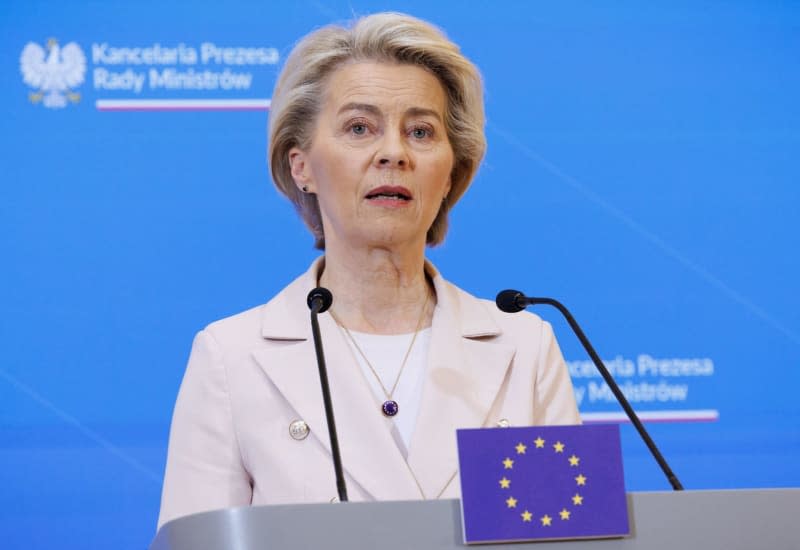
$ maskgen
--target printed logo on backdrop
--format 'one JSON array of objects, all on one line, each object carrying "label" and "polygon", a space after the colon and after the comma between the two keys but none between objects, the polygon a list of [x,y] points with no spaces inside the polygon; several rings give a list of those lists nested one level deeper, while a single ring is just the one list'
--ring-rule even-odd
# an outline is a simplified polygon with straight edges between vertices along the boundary
[{"label": "printed logo on backdrop", "polygon": [[95,106],[100,111],[125,110],[266,110],[269,106],[269,99],[255,97],[271,87],[274,71],[267,70],[279,62],[279,53],[275,47],[223,45],[208,41],[193,45],[181,42],[173,45],[122,45],[105,42],[92,43],[89,49],[89,67],[83,50],[73,41],[60,49],[56,40],[50,39],[46,49],[33,42],[26,44],[20,59],[23,81],[35,90],[29,94],[30,100],[50,108],[60,108],[81,99],[75,88],[84,83],[88,70],[89,84],[96,97]]},{"label": "printed logo on backdrop", "polygon": [[52,38],[47,41],[45,48],[34,42],[29,42],[24,48],[20,57],[20,67],[24,82],[34,89],[28,96],[30,101],[35,104],[41,103],[45,108],[58,109],[65,107],[70,103],[79,103],[81,95],[75,89],[84,82],[86,70],[86,56],[80,47],[74,42],[70,42],[61,47],[56,39]]},{"label": "printed logo on backdrop", "polygon": [[[720,412],[708,400],[714,396],[713,379],[716,368],[711,358],[659,358],[640,353],[635,359],[619,356],[603,362],[617,382],[626,398],[644,421],[658,422],[717,421]],[[566,361],[573,382],[576,400],[581,411],[584,422],[626,421],[627,417],[620,410],[615,397],[590,360]]]}]

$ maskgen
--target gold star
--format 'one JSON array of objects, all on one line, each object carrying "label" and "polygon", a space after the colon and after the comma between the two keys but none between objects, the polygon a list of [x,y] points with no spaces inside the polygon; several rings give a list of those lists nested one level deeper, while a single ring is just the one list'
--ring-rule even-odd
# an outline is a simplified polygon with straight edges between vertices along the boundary
[{"label": "gold star", "polygon": [[559,512],[559,514],[562,520],[569,520],[571,512],[564,508]]},{"label": "gold star", "polygon": [[509,509],[510,508],[515,508],[517,504],[518,500],[513,497],[510,497],[505,501]]},{"label": "gold star", "polygon": [[527,446],[520,442],[516,447],[516,450],[517,454],[525,454]]},{"label": "gold star", "polygon": [[536,448],[544,448],[545,440],[540,437],[537,437],[536,441],[535,439],[534,441]]},{"label": "gold star", "polygon": [[532,518],[532,514],[527,510],[525,510],[521,515],[523,521],[526,522],[531,522]]},{"label": "gold star", "polygon": [[542,518],[540,518],[542,525],[543,526],[550,526],[551,524],[552,519],[549,515],[545,514]]},{"label": "gold star", "polygon": [[510,485],[511,480],[510,480],[505,477],[498,481],[502,489],[507,489],[511,486]]},{"label": "gold star", "polygon": [[556,453],[563,453],[563,452],[565,445],[559,441],[557,441],[553,446],[555,450]]},{"label": "gold star", "polygon": [[578,475],[580,476],[575,477],[575,479],[577,483],[577,485],[581,486],[585,486],[587,478],[581,474]]},{"label": "gold star", "polygon": [[580,495],[576,493],[577,494],[573,496],[572,499],[573,504],[578,505],[582,505],[583,499],[584,498]]},{"label": "gold star", "polygon": [[503,459],[503,464],[505,469],[512,469],[514,461],[507,457],[504,461]]},{"label": "gold star", "polygon": [[568,458],[570,466],[578,466],[580,461],[579,457],[573,454],[573,455]]}]

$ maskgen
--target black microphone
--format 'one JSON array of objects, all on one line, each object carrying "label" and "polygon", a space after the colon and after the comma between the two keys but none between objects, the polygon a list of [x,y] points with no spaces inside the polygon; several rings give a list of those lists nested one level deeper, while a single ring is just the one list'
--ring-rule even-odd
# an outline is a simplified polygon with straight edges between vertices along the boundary
[{"label": "black microphone", "polygon": [[[508,313],[515,313],[524,310],[526,306],[523,302],[525,297],[520,291],[510,290],[504,290],[498,293],[496,299],[496,306],[502,311]],[[523,303],[518,300],[522,299]]]},{"label": "black microphone", "polygon": [[333,300],[332,293],[327,289],[323,287],[317,287],[310,292],[307,298],[307,302],[308,306],[313,312],[316,307],[316,313],[322,313],[328,310],[332,304]]},{"label": "black microphone", "polygon": [[552,306],[558,309],[566,319],[574,332],[591,358],[596,367],[642,438],[674,490],[684,490],[682,485],[667,463],[654,442],[608,370],[576,321],[567,308],[557,300],[544,297],[529,297],[516,290],[504,290],[497,294],[496,301],[497,307],[502,311],[509,313],[515,313],[523,310],[529,305],[543,304]]},{"label": "black microphone", "polygon": [[331,293],[327,288],[317,287],[310,292],[307,298],[307,303],[311,311],[311,320],[312,330],[323,398],[334,466],[337,490],[340,502],[347,502],[348,500],[339,447],[327,374],[326,366],[318,322],[318,314],[327,310],[332,304],[333,298]]}]

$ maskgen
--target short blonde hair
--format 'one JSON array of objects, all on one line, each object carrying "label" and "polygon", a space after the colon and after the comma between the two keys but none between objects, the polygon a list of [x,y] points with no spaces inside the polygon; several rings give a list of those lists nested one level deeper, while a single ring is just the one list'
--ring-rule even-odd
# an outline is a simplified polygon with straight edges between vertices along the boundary
[{"label": "short blonde hair", "polygon": [[272,177],[276,186],[293,204],[316,239],[315,246],[322,250],[325,246],[321,216],[316,194],[301,192],[294,183],[288,153],[294,147],[308,151],[324,96],[327,77],[340,66],[349,61],[371,61],[410,64],[424,68],[437,77],[446,93],[445,125],[454,155],[454,164],[451,174],[451,188],[427,234],[427,244],[432,246],[442,242],[447,230],[448,212],[463,194],[471,182],[485,153],[484,114],[482,83],[479,71],[438,28],[424,21],[400,13],[379,13],[357,19],[350,28],[333,25],[324,27],[305,36],[290,53],[278,79],[271,100],[269,123],[269,160]]}]

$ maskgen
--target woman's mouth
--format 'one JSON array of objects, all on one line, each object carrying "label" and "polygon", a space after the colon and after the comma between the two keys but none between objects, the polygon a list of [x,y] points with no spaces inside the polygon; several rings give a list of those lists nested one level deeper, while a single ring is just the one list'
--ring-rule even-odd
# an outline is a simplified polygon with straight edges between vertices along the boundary
[{"label": "woman's mouth", "polygon": [[381,186],[370,191],[365,198],[371,201],[380,202],[388,202],[405,203],[411,201],[413,197],[410,191],[404,187],[400,186]]}]

